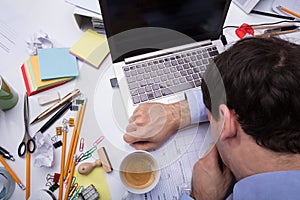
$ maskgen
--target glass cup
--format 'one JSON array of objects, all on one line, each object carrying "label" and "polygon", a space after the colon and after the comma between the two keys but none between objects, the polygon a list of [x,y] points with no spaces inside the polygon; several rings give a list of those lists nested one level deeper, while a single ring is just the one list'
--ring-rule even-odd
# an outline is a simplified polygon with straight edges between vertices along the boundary
[{"label": "glass cup", "polygon": [[7,83],[2,77],[1,75],[0,77],[0,109],[5,111],[10,109],[16,105],[18,101],[18,95],[14,89],[8,84]]}]

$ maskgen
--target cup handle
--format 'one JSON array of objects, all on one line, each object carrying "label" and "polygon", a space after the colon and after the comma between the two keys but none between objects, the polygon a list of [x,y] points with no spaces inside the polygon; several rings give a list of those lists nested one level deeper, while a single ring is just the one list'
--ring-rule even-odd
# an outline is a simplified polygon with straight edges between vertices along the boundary
[{"label": "cup handle", "polygon": [[123,200],[134,200],[134,194],[128,191],[127,191],[123,194],[122,199]]}]

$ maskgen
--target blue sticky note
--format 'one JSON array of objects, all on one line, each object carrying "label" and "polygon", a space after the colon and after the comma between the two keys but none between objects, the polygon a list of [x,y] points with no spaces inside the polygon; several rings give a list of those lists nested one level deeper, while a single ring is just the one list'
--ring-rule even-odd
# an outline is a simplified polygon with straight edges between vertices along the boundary
[{"label": "blue sticky note", "polygon": [[38,52],[38,56],[40,68],[40,74],[41,80],[47,80],[59,78],[75,77],[79,75],[78,67],[76,57],[69,53],[69,48],[48,48],[46,49],[39,49]]}]

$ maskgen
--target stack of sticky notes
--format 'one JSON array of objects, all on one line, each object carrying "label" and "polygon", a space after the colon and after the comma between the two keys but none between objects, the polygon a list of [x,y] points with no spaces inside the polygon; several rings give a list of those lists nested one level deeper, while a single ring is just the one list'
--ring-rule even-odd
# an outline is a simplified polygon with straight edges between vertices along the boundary
[{"label": "stack of sticky notes", "polygon": [[84,32],[77,42],[70,48],[70,53],[72,54],[81,60],[97,68],[98,68],[109,52],[109,48],[106,37],[90,29],[88,29],[88,30]]},{"label": "stack of sticky notes", "polygon": [[50,48],[46,49],[38,49],[38,55],[32,56],[22,64],[21,68],[23,77],[26,89],[28,95],[32,95],[63,84],[73,79],[79,75],[78,67],[76,57],[70,54],[68,48]]}]

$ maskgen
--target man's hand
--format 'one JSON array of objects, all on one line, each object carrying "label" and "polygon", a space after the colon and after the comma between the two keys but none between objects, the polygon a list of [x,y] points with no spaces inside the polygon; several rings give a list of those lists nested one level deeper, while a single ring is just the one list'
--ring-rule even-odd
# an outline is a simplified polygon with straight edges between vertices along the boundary
[{"label": "man's hand", "polygon": [[127,133],[123,137],[124,140],[132,146],[137,149],[147,150],[151,150],[155,149],[165,142],[168,138],[180,128],[182,128],[190,124],[190,114],[187,101],[184,101],[172,104],[150,103],[145,103],[140,105],[134,112],[130,119],[129,124],[126,129]]},{"label": "man's hand", "polygon": [[233,177],[229,168],[224,165],[221,167],[219,163],[219,156],[215,145],[212,150],[205,157],[201,159],[194,165],[192,179],[192,191],[191,195],[194,199],[199,200],[220,200],[224,199],[228,193],[228,191],[231,187],[233,182]]}]

